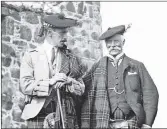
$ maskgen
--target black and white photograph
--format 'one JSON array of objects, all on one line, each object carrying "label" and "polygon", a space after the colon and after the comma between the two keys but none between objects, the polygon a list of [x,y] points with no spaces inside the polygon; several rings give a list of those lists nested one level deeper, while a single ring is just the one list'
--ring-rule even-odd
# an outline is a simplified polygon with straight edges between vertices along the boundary
[{"label": "black and white photograph", "polygon": [[54,128],[56,129],[61,128],[80,129],[84,128],[129,129],[140,129],[167,128],[166,120],[167,112],[167,106],[166,102],[167,94],[166,80],[167,52],[167,37],[166,33],[167,29],[167,2],[165,1],[77,1],[1,1],[1,107],[1,128]]}]

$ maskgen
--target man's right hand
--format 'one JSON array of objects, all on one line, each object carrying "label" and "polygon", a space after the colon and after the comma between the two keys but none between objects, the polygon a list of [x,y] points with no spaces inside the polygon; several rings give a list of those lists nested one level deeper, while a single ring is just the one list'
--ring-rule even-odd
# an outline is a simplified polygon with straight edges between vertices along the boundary
[{"label": "man's right hand", "polygon": [[55,84],[58,82],[66,82],[67,80],[67,76],[63,73],[58,73],[54,75],[50,80],[49,84],[53,86]]}]

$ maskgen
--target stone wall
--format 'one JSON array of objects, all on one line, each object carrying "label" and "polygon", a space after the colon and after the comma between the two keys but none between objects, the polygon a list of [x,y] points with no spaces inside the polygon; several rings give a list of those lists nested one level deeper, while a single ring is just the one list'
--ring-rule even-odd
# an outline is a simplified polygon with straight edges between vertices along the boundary
[{"label": "stone wall", "polygon": [[32,49],[43,43],[44,37],[38,37],[37,34],[43,18],[44,14],[49,14],[63,12],[67,17],[77,19],[79,22],[79,26],[71,28],[68,34],[68,46],[80,57],[87,67],[89,69],[93,63],[99,59],[102,55],[102,47],[98,39],[98,38],[101,33],[101,25],[100,6],[100,2],[84,2],[79,2],[2,2],[1,5],[1,18],[2,48],[2,52],[1,56],[2,62],[2,128],[15,128],[26,127],[26,122],[20,118],[20,116],[24,107],[24,95],[19,92],[19,77],[20,69],[19,69],[22,57],[27,49]]}]

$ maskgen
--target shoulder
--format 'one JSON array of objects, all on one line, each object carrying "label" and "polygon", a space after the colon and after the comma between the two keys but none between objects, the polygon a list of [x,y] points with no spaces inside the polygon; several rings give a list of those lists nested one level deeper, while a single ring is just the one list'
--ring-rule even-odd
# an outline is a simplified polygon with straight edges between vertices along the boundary
[{"label": "shoulder", "polygon": [[34,49],[28,49],[24,52],[23,56],[23,60],[32,60],[30,59],[38,57],[39,53],[39,48],[38,47]]},{"label": "shoulder", "polygon": [[127,56],[124,57],[127,58],[129,61],[130,62],[136,65],[142,65],[143,63],[141,61],[131,58]]},{"label": "shoulder", "polygon": [[99,60],[95,61],[91,68],[89,72],[94,73],[95,72],[97,68],[102,67],[105,62],[106,58],[104,57],[100,58]]}]

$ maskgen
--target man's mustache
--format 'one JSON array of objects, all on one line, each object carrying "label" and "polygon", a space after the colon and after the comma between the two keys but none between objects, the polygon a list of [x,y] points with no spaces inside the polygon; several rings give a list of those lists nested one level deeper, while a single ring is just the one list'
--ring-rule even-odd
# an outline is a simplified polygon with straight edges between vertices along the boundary
[{"label": "man's mustache", "polygon": [[109,49],[110,51],[113,50],[121,50],[121,47],[117,46],[118,47],[112,47]]}]

